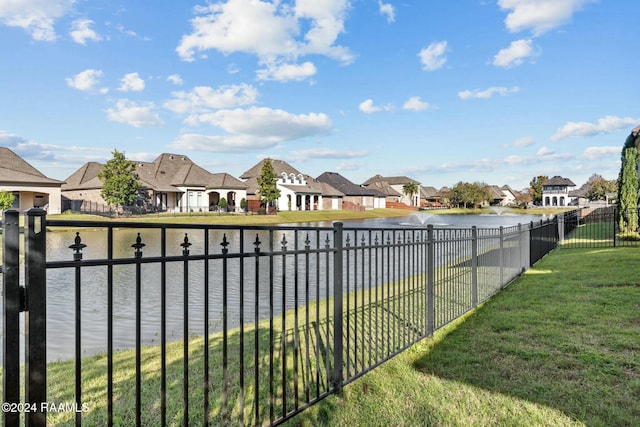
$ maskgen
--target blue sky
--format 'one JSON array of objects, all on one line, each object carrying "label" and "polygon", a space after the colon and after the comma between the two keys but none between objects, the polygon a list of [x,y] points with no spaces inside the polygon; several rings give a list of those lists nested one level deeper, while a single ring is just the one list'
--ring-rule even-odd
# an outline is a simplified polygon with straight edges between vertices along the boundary
[{"label": "blue sky", "polygon": [[527,188],[532,177],[562,175],[581,185],[594,173],[614,180],[618,175],[621,147],[632,128],[640,124],[638,107],[639,81],[640,2],[612,0],[293,0],[158,1],[0,0],[0,146],[9,147],[51,178],[63,180],[87,161],[106,162],[115,148],[131,159],[151,161],[163,152],[184,154],[210,171],[240,175],[264,157],[283,159],[302,172],[315,177],[326,171],[338,172],[357,184],[374,175],[406,175],[426,185],[439,188],[463,181]]}]

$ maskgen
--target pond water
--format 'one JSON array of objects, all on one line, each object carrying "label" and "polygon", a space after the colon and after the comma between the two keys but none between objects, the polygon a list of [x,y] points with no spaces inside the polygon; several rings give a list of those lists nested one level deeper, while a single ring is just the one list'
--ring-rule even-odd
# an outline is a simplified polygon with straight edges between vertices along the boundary
[{"label": "pond water", "polygon": [[[298,267],[290,256],[283,266],[278,257],[274,263],[274,283],[270,285],[267,259],[262,258],[256,272],[255,258],[228,260],[228,327],[231,328],[269,317],[270,310],[276,314],[314,300],[327,298],[332,292],[326,289],[324,254],[310,257],[311,272],[321,271],[320,277],[311,277],[309,286],[293,282]],[[206,326],[204,317],[205,293],[204,287],[205,261],[189,261],[188,283],[185,288],[183,262],[166,263],[166,332],[168,341],[182,339],[184,329],[184,302],[186,294],[189,304],[188,335],[202,335],[206,328],[211,333],[222,329],[223,291],[221,260],[210,260],[209,265],[209,320]],[[75,332],[75,278],[73,268],[47,269],[47,357],[49,361],[74,358]],[[108,270],[106,266],[82,267],[81,305],[82,351],[84,356],[105,352],[107,347],[107,296]],[[466,228],[474,225],[482,228],[505,227],[539,221],[544,217],[533,215],[488,214],[484,215],[438,215],[418,213],[403,218],[384,218],[361,221],[344,221],[344,227],[373,228],[409,228],[424,227],[430,224],[444,228]],[[115,351],[135,346],[135,328],[136,274],[134,265],[115,265],[113,269],[113,343]],[[150,263],[141,265],[142,344],[159,344],[162,314],[161,288],[162,280],[160,263]],[[269,239],[278,250],[285,235],[269,236],[266,231],[254,232],[239,236],[239,230],[209,231],[210,253],[220,253],[223,232],[231,244],[243,244],[245,253],[253,250],[256,234],[263,245],[268,245]],[[72,259],[72,252],[67,248],[73,243],[75,232],[48,232],[49,261]],[[88,245],[83,251],[84,259],[106,259],[106,232],[102,230],[81,230],[82,242]],[[114,257],[131,257],[138,230],[122,229],[114,231]],[[160,230],[140,230],[145,244],[144,257],[161,256]],[[185,230],[168,230],[166,255],[179,255],[183,249],[180,245],[184,240]],[[205,242],[204,233],[199,230],[188,230],[191,254],[203,254]],[[288,250],[303,249],[305,238],[286,235]],[[330,230],[311,235],[312,247],[329,235]],[[307,226],[331,227],[333,223],[314,223]],[[240,302],[242,298],[244,321],[240,319]],[[244,266],[243,277],[239,277],[240,263]],[[239,248],[229,247],[230,252],[237,252]],[[261,277],[257,284],[254,277]],[[270,296],[274,302],[270,305]]]}]

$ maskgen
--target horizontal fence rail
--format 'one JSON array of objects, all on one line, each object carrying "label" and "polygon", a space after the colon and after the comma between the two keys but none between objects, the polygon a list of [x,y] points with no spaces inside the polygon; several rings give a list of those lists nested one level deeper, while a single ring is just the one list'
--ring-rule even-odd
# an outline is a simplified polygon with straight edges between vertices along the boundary
[{"label": "horizontal fence rail", "polygon": [[[330,227],[258,226],[228,226],[48,220],[43,210],[29,210],[25,220],[25,286],[17,280],[18,214],[5,212],[2,268],[4,292],[3,402],[58,402],[67,405],[62,411],[41,407],[31,413],[4,413],[4,425],[12,425],[25,417],[34,425],[69,423],[99,425],[277,425],[292,417],[489,299],[553,248],[564,233],[556,219],[493,229],[466,228],[446,229],[429,226],[414,228],[356,228],[337,223]],[[24,391],[20,386],[20,353],[17,339],[20,311],[26,312]]]}]

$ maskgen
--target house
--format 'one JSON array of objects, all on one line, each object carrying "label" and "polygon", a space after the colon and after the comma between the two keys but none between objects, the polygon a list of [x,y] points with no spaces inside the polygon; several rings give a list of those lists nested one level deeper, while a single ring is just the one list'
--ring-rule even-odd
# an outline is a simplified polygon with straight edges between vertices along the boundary
[{"label": "house", "polygon": [[[404,204],[408,206],[419,207],[420,193],[420,182],[414,180],[405,176],[400,176],[384,177],[380,175],[375,175],[364,182],[363,186],[367,188],[375,189],[384,193],[386,197],[387,202]],[[416,184],[418,190],[416,194],[409,195],[404,193],[404,186],[409,183]]]},{"label": "house", "polygon": [[[338,191],[342,194],[342,207],[339,209],[354,210],[362,210],[378,208],[385,208],[385,195],[376,189],[363,187],[352,182],[336,172],[325,172],[317,178],[317,181],[324,183]],[[328,196],[325,193],[325,198]]]},{"label": "house", "polygon": [[489,185],[485,188],[487,188],[489,194],[489,198],[487,201],[489,205],[498,206],[504,206],[503,201],[504,203],[504,195],[501,188],[496,185]]},{"label": "house", "polygon": [[438,191],[435,187],[429,186],[420,186],[420,206],[423,208],[439,208],[443,207],[441,202],[441,198]]},{"label": "house", "polygon": [[[247,198],[245,183],[225,173],[212,174],[196,164],[184,155],[163,153],[152,162],[136,162],[136,170],[140,183],[141,195],[139,203],[144,210],[182,212],[206,211],[217,209],[223,197],[227,203],[229,211],[240,210],[240,201]],[[102,183],[98,176],[104,165],[90,161],[68,177],[62,188],[62,195],[74,204],[106,204],[101,195]]]},{"label": "house", "polygon": [[554,177],[546,180],[542,185],[542,205],[545,207],[563,207],[576,204],[578,199],[577,195],[574,192],[576,185],[570,179],[559,176],[554,176]]},{"label": "house", "polygon": [[501,206],[513,206],[518,204],[518,198],[520,197],[520,193],[512,188],[508,185],[502,185],[501,189],[503,196]]},{"label": "house", "polygon": [[263,159],[240,176],[244,181],[247,186],[247,200],[249,204],[249,210],[254,211],[261,207],[262,202],[259,193],[259,186],[257,180],[262,173],[262,169],[266,161],[270,161],[275,172],[278,177],[276,185],[280,192],[280,196],[275,202],[276,209],[281,210],[321,210],[324,208],[323,195],[323,185],[311,177],[303,174],[284,161],[275,159]]},{"label": "house", "polygon": [[15,196],[13,208],[22,211],[32,208],[41,208],[46,209],[49,214],[57,214],[61,213],[61,187],[64,182],[47,177],[7,147],[0,147],[0,191],[10,192]]}]

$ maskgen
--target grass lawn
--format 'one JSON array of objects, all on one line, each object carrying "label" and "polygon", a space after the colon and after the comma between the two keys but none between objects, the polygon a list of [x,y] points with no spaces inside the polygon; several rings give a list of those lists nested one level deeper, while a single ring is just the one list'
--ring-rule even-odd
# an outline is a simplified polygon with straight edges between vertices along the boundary
[{"label": "grass lawn", "polygon": [[431,340],[424,341],[346,387],[342,396],[332,396],[291,421],[287,425],[362,426],[427,426],[636,426],[640,417],[640,283],[637,277],[640,253],[633,248],[555,250],[522,277],[475,312],[442,330]]}]

